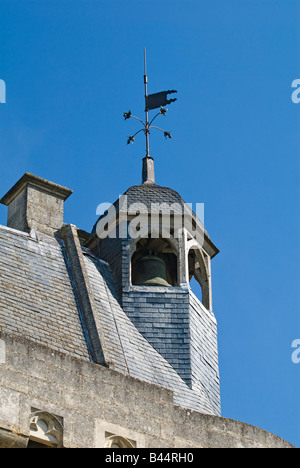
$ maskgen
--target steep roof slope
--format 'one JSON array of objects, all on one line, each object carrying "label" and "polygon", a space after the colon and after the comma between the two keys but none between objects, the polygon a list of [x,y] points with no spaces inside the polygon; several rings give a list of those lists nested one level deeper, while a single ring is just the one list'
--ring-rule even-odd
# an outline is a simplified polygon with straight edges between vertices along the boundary
[{"label": "steep roof slope", "polygon": [[89,359],[89,355],[72,286],[66,265],[63,242],[48,236],[38,234],[38,239],[32,237],[27,233],[0,226],[0,329],[27,338],[56,350],[68,353],[83,359]]},{"label": "steep roof slope", "polygon": [[[25,233],[0,226],[0,329],[5,332],[31,340],[80,359],[90,360],[89,347],[84,320],[80,310],[76,287],[72,280],[72,272],[64,242],[60,239],[38,233],[36,238]],[[95,322],[101,326],[101,332],[108,355],[108,365],[115,370],[147,382],[167,388],[174,392],[174,403],[184,407],[210,414],[214,413],[204,388],[197,389],[197,393],[190,389],[168,362],[157,352],[135,327],[118,302],[109,266],[92,255],[87,249],[83,249],[85,264],[98,317]]]}]

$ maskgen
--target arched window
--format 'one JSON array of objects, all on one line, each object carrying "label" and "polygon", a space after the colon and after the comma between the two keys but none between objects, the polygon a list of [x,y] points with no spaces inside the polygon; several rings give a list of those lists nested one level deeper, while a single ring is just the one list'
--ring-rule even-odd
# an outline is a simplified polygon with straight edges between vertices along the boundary
[{"label": "arched window", "polygon": [[30,435],[29,439],[28,448],[61,448],[63,443],[63,429],[62,425],[58,419],[53,415],[49,413],[41,411],[36,411],[31,415],[30,422]]},{"label": "arched window", "polygon": [[105,442],[105,448],[136,448],[136,446],[135,442],[131,440],[124,437],[112,434],[107,433],[106,435]]}]

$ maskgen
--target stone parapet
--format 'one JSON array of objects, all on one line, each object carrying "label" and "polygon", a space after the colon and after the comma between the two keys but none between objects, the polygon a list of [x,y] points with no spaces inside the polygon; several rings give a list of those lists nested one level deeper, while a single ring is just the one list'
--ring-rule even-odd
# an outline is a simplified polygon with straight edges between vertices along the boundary
[{"label": "stone parapet", "polygon": [[110,433],[129,438],[140,448],[293,448],[289,443],[274,435],[261,429],[236,421],[185,409],[174,405],[172,392],[152,384],[146,383],[104,367],[54,351],[30,341],[1,333],[0,338],[5,345],[5,357],[0,364],[0,447],[25,447],[31,436],[30,419],[32,412],[40,411],[52,414],[61,421],[63,430],[63,446],[67,448],[103,448],[105,439]]}]

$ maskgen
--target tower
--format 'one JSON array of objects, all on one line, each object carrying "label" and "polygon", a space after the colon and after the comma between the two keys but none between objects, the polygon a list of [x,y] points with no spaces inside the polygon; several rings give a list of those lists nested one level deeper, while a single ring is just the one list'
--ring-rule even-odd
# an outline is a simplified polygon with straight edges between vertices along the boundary
[{"label": "tower", "polygon": [[[158,186],[155,182],[153,160],[146,157],[143,162],[142,184],[130,187],[97,222],[86,245],[96,256],[108,262],[112,270],[121,306],[135,326],[153,347],[166,359],[192,391],[200,397],[200,410],[214,414],[220,414],[220,399],[217,338],[217,324],[212,308],[211,261],[218,251],[200,220],[177,192],[170,188]],[[194,277],[199,283],[202,290],[202,297],[198,298],[193,292],[189,282]]]},{"label": "tower", "polygon": [[[165,116],[167,110],[163,106],[177,100],[167,98],[168,94],[178,92],[173,90],[148,95],[147,86],[146,51],[144,55],[145,122],[132,115],[131,111],[124,113],[125,120],[133,117],[143,124],[143,128],[128,138],[127,143],[133,142],[137,134],[143,130],[146,138],[146,155],[143,159],[142,174],[142,184],[130,187],[97,222],[86,245],[94,254],[108,262],[112,269],[121,306],[135,326],[146,339],[173,368],[194,393],[200,396],[200,407],[203,411],[220,415],[220,398],[217,335],[217,324],[212,308],[211,260],[218,252],[199,218],[177,192],[170,188],[158,186],[155,182],[154,159],[150,156],[149,143],[150,128],[154,128],[163,132],[165,137],[171,138],[170,133],[152,124],[159,115]],[[190,287],[190,281],[193,277],[201,286],[202,298],[197,298]],[[153,109],[160,109],[150,122],[148,112]]]},{"label": "tower", "polygon": [[[127,143],[133,142],[137,134],[144,130],[146,141],[146,155],[143,159],[142,174],[142,184],[130,187],[98,220],[86,245],[96,256],[108,262],[112,269],[120,303],[124,311],[139,331],[153,347],[172,367],[185,383],[197,397],[196,408],[214,414],[220,415],[220,396],[217,337],[217,325],[212,307],[211,260],[218,252],[199,218],[177,192],[170,188],[158,186],[155,182],[154,159],[150,156],[149,143],[150,128],[154,128],[163,132],[165,137],[171,138],[171,134],[152,124],[159,115],[165,116],[167,110],[163,106],[177,100],[167,100],[167,94],[178,92],[174,90],[148,95],[147,89],[146,54],[144,75],[145,95],[145,122],[132,115],[131,111],[124,113],[125,120],[133,117],[143,123],[143,128],[128,138]],[[201,298],[196,297],[190,286],[190,281],[193,277],[201,286]],[[158,113],[149,121],[148,110],[159,108]]]}]

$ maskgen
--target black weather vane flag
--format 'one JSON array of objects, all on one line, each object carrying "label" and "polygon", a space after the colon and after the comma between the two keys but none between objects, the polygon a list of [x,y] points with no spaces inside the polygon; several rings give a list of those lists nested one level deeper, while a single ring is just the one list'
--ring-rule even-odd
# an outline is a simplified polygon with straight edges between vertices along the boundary
[{"label": "black weather vane flag", "polygon": [[[171,134],[167,131],[164,130],[159,127],[152,125],[153,121],[160,115],[165,116],[167,111],[164,106],[173,102],[177,100],[176,98],[168,99],[169,94],[177,93],[177,90],[170,90],[148,95],[147,87],[148,83],[148,79],[146,67],[146,48],[144,51],[144,74],[145,96],[145,122],[139,118],[133,115],[130,110],[123,114],[125,120],[130,118],[134,118],[139,121],[143,124],[143,128],[139,130],[133,135],[128,137],[127,144],[133,143],[137,134],[143,131],[146,137],[146,157],[150,157],[149,146],[149,139],[150,129],[154,128],[160,131],[164,134],[165,138],[171,138]],[[158,113],[154,117],[149,123],[148,111],[155,109],[160,109]]]}]

